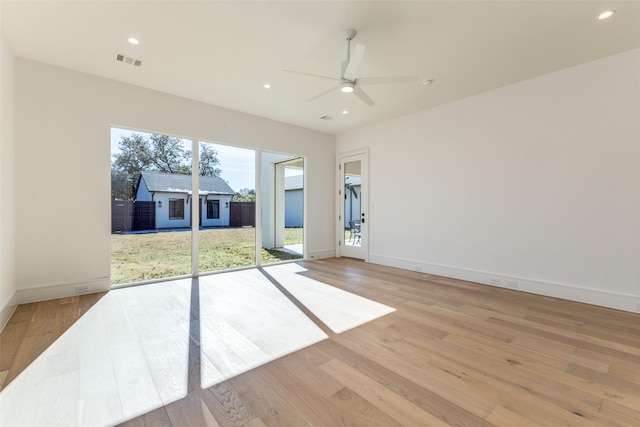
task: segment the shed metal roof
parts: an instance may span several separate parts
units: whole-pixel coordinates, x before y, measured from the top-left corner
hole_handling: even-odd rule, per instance
[[[192,190],[192,179],[191,175],[161,173],[157,172],[142,172],[141,177],[145,182],[150,192],[167,192],[186,193],[191,194]],[[203,176],[199,177],[200,194],[211,194],[234,195],[235,191],[223,180],[217,177]]]

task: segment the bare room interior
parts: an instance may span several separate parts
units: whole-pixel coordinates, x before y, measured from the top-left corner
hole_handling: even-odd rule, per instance
[[[0,1],[0,425],[5,426],[523,426],[638,426],[640,412],[640,1],[57,1]],[[164,170],[159,157],[171,145],[174,164]]]

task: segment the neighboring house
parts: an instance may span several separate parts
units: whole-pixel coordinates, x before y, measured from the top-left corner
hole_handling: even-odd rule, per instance
[[[304,199],[303,195],[304,179],[304,175],[298,175],[294,176],[285,177],[285,227],[303,227],[303,209]]]
[[[345,176],[345,185],[344,189],[345,199],[344,212],[345,218],[344,222],[345,228],[349,228],[349,221],[356,220],[360,220],[361,210],[361,177],[357,176]]]
[[[191,175],[171,174],[152,172],[142,172],[138,184],[136,194],[136,200],[143,201],[156,201],[156,228],[176,228],[189,227],[191,223],[191,204],[193,199],[191,181]],[[229,226],[229,205],[235,193],[225,181],[216,177],[200,176],[199,181],[200,190],[199,195],[200,215],[199,226]]]

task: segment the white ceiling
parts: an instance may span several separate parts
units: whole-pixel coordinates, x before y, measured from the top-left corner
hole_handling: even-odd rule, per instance
[[[2,29],[14,55],[53,64],[280,121],[335,134],[375,122],[424,109],[640,46],[640,1],[463,1],[375,2],[317,1],[201,2],[181,1],[1,1]],[[305,101],[333,86],[331,81],[286,73],[284,67],[338,78],[347,47],[342,30],[353,27],[359,32],[354,41],[367,47],[358,73],[360,77],[415,75],[436,80],[430,87],[417,82],[364,87],[376,104],[371,108],[352,95],[336,92],[311,102]],[[139,69],[114,61],[116,51],[144,61]],[[618,11],[610,20],[598,21],[597,15],[608,8]],[[141,40],[136,47],[126,41],[131,35]],[[262,87],[267,81],[273,86],[269,91]],[[335,119],[327,121],[319,119],[327,114]]]

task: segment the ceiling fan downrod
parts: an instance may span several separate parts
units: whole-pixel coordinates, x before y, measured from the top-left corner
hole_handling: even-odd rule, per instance
[[[348,64],[350,61],[351,57],[350,52],[351,54],[351,42],[358,32],[354,29],[346,29],[345,32],[347,43],[348,41],[347,48],[347,58],[346,63]],[[344,80],[344,69],[341,78]]]

